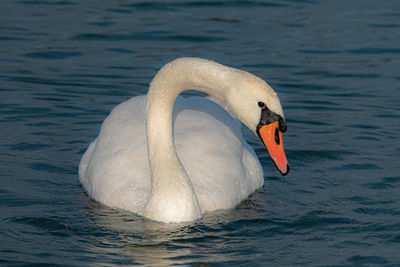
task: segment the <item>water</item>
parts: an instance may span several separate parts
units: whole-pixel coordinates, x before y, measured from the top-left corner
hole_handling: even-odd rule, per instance
[[[227,1],[73,1],[5,0],[0,3],[0,200],[0,266],[34,265],[89,266],[145,265],[266,266],[400,266],[400,169],[399,164],[400,98],[400,5],[398,1]],[[255,149],[264,167],[265,186],[234,210],[205,215],[203,219],[187,225],[168,226],[146,220],[128,212],[107,208],[89,199],[79,184],[77,170],[80,158],[89,143],[97,134],[101,123],[112,107],[133,96],[144,94],[153,75],[166,62],[180,56],[200,56],[249,71],[267,80],[279,94],[288,121],[288,131],[283,137],[292,172],[285,178],[279,176],[257,137],[245,130],[246,138]]]

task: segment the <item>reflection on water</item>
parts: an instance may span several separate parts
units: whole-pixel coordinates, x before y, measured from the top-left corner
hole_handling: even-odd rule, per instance
[[[247,222],[259,219],[262,224],[262,219],[257,217],[260,211],[262,199],[258,191],[233,211],[221,211],[206,215],[201,219],[195,222],[168,224],[152,221],[128,212],[108,208],[94,202],[82,191],[80,198],[88,205],[81,210],[82,215],[90,222],[92,228],[96,229],[96,233],[90,234],[97,236],[96,242],[100,242],[101,246],[91,247],[92,253],[122,253],[131,259],[123,264],[143,264],[147,266],[167,266],[175,264],[188,264],[198,261],[203,263],[203,255],[207,255],[207,262],[214,263],[235,261],[243,258],[241,247],[246,245],[242,244],[242,233],[239,229],[235,231],[235,224],[245,227]],[[265,255],[252,255],[259,257],[265,258]],[[117,251],[113,251],[116,244],[118,248]],[[256,211],[249,214],[247,211]]]

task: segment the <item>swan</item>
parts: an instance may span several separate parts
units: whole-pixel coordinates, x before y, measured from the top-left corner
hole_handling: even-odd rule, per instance
[[[255,152],[244,139],[241,132],[241,124],[231,116],[232,112],[245,125],[261,138],[278,170],[285,176],[290,170],[283,148],[282,134],[287,128],[279,98],[273,89],[263,80],[247,72],[228,67],[209,60],[197,58],[179,58],[163,66],[153,79],[146,96],[136,96],[116,106],[102,124],[98,137],[91,143],[83,155],[79,165],[79,179],[84,189],[91,198],[107,206],[128,210],[150,219],[167,223],[192,221],[201,218],[204,213],[224,209],[232,209],[263,185],[263,171]],[[189,89],[199,90],[217,99],[214,101],[201,97],[182,98],[179,93]]]

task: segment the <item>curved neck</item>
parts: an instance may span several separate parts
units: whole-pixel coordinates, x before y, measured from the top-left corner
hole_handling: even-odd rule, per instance
[[[151,176],[152,190],[144,212],[146,217],[163,221],[188,221],[201,217],[201,211],[196,196],[189,178],[176,152],[172,132],[172,114],[175,101],[177,97],[182,91],[190,89],[202,91],[211,95],[224,102],[228,86],[227,81],[232,69],[208,60],[192,58],[182,58],[165,65],[157,74],[152,81],[147,95],[146,110],[146,118],[148,154]],[[184,204],[181,198],[187,198]]]
[[[229,87],[225,83],[227,72],[231,69],[215,62],[196,58],[182,58],[174,61],[164,66],[157,74],[152,81],[147,95],[146,112],[147,133],[148,141],[150,164],[161,154],[166,154],[160,149],[153,150],[156,148],[163,148],[165,152],[174,149],[172,133],[172,114],[175,101],[177,97],[181,92],[191,89],[201,91],[209,94],[224,102],[226,88]]]

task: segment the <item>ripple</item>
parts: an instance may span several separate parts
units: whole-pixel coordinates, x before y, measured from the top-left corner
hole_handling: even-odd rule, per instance
[[[386,113],[384,114],[380,114],[374,115],[374,117],[379,118],[400,118],[400,115],[399,114],[391,113]]]
[[[388,241],[391,243],[400,243],[400,235],[397,235],[395,236]]]
[[[370,170],[381,169],[381,167],[375,164],[371,164],[365,163],[367,164],[345,164],[341,167],[344,169],[351,170]]]
[[[400,27],[400,24],[371,24],[372,27],[379,28],[396,28]]]
[[[346,52],[353,54],[394,54],[392,53],[396,54],[400,53],[400,49],[398,48],[362,48],[358,49],[349,50]]]
[[[338,88],[334,86],[320,84],[316,84],[298,83],[279,83],[278,85],[279,87],[288,88],[301,89],[311,91],[336,91]]]
[[[75,174],[75,169],[68,168],[54,165],[55,164],[45,163],[41,163],[37,162],[39,163],[33,163],[29,164],[30,168],[34,170],[47,172],[49,173],[68,174]]]
[[[188,2],[184,4],[188,6],[199,7],[250,7],[248,6],[253,7],[257,6],[264,7],[284,7],[288,5],[286,4],[280,4],[271,2],[263,1],[253,1],[239,0],[235,0],[233,1],[198,1]]]
[[[231,23],[240,23],[240,21],[236,19],[231,19],[223,18],[216,17],[209,19],[216,22]]]
[[[388,200],[384,199],[378,200],[373,200],[367,197],[363,196],[359,196],[355,195],[355,196],[346,198],[351,202],[355,202],[362,205],[369,206],[377,205],[392,204],[397,203],[393,200]]]
[[[385,264],[389,263],[384,257],[376,256],[365,256],[358,255],[350,257],[347,260],[359,266],[361,266],[367,264],[377,264],[382,265],[380,264]]]
[[[110,34],[90,33],[81,33],[83,34],[78,34],[70,38],[71,40],[84,41],[94,41],[98,40],[111,41],[134,40],[141,40],[149,38],[150,39],[151,38],[152,40],[159,39],[159,37],[156,38],[152,33],[146,33],[127,35],[129,34]]]
[[[328,78],[355,78],[366,79],[364,78],[374,79],[382,77],[383,76],[378,74],[372,73],[336,73],[328,71],[304,71],[302,72],[296,72],[292,73],[295,75],[308,76],[320,76]]]
[[[285,7],[289,5],[280,3],[280,4],[272,2],[260,1],[233,0],[235,1],[189,1],[178,3],[180,2],[174,3],[146,2],[142,2],[131,4],[125,4],[125,6],[141,10],[175,10],[172,8],[183,7],[209,8],[226,7],[252,7],[256,6],[263,7]]]
[[[21,37],[17,37],[5,36],[0,36],[0,40],[3,41],[27,41],[31,39]]]
[[[395,187],[386,183],[381,182],[379,183],[369,183],[362,185],[370,189],[375,190],[382,190],[390,188],[391,188]]]
[[[273,68],[282,69],[287,69],[296,68],[300,67],[296,65],[283,64],[279,64],[263,63],[260,63],[256,64],[245,64],[240,67],[244,68],[248,68],[263,69],[268,69],[270,68],[275,69]]]
[[[399,183],[400,181],[400,176],[394,176],[392,177],[384,177],[383,180],[385,183]]]
[[[168,11],[172,11],[176,10],[173,4],[165,2],[160,2],[150,1],[144,2],[142,1],[140,2],[128,4],[124,4],[120,5],[125,7],[137,9],[142,11],[153,10]]]
[[[43,230],[48,231],[53,235],[61,237],[67,237],[71,236],[71,228],[68,224],[64,223],[65,219],[66,218],[63,218],[51,216],[52,217],[45,217],[47,218],[39,217],[22,217],[13,219],[14,222],[21,224],[29,225]]]
[[[18,2],[23,4],[34,5],[48,5],[65,6],[69,6],[74,5],[76,4],[70,1],[60,0],[62,1],[53,1],[35,0],[19,0]]]
[[[298,159],[310,161],[329,160],[343,160],[346,156],[350,155],[354,155],[355,153],[353,152],[341,150],[308,150],[302,149],[300,150],[288,150],[288,157],[292,159]]]
[[[23,142],[22,143],[14,144],[15,145],[10,145],[11,149],[11,150],[26,151],[31,151],[40,150],[47,147],[50,147],[50,145],[46,144],[34,143],[36,144]]]
[[[359,223],[354,219],[350,219],[342,217],[334,217],[328,213],[324,211],[320,210],[315,210],[317,211],[312,211],[302,216],[298,219],[292,222],[283,223],[284,227],[288,229],[297,230],[305,230],[310,229],[315,230],[322,227],[329,227],[329,228],[347,225],[352,226]]]
[[[26,53],[24,56],[28,57],[44,59],[53,59],[53,60],[69,58],[69,57],[82,56],[82,53],[78,52],[62,51],[41,51],[43,52],[38,52]]]
[[[111,41],[136,40],[171,41],[199,42],[204,42],[206,43],[211,42],[215,42],[229,40],[226,38],[217,36],[205,35],[194,35],[186,34],[184,35],[172,34],[166,31],[161,32],[147,32],[127,34],[92,34],[94,33],[79,34],[72,37],[71,36],[71,40],[90,41],[98,40]]]
[[[165,37],[165,39],[171,40],[175,40],[189,42],[197,42],[204,43],[215,42],[224,41],[228,40],[228,38],[213,36],[206,36],[188,35],[170,35]]]
[[[386,215],[400,215],[400,212],[393,209],[377,208],[368,208],[365,207],[361,208],[353,209],[353,212],[361,214],[373,215],[372,216],[381,214]]]
[[[298,50],[298,52],[312,54],[335,54],[340,53],[340,51],[330,50]]]
[[[348,127],[361,129],[370,130],[377,130],[381,128],[380,126],[376,126],[371,124],[349,124]]]
[[[329,126],[333,124],[326,121],[308,120],[304,120],[289,118],[287,118],[287,122],[290,123],[296,123],[302,125],[306,124],[304,125],[321,126]],[[288,109],[293,109],[298,110],[297,106],[296,108],[290,108]]]
[[[133,50],[121,48],[109,48],[106,50],[110,51],[124,54],[135,54],[135,52]]]

